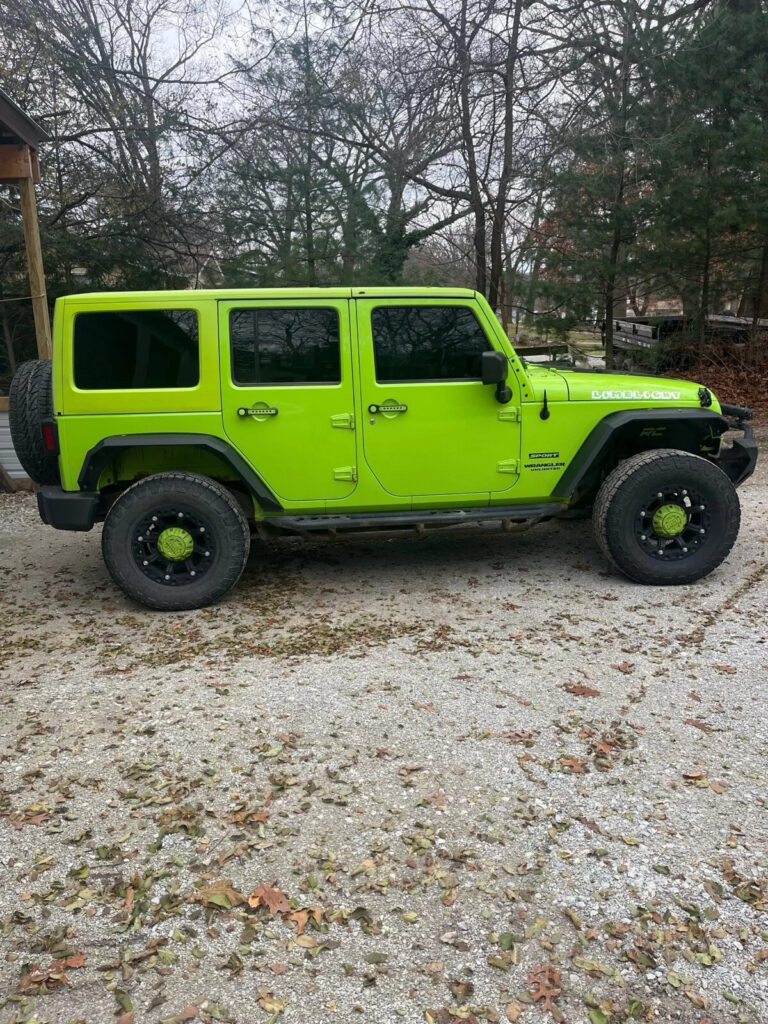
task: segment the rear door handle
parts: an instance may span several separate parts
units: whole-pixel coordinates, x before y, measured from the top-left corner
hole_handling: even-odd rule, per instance
[[[247,407],[239,407],[236,414],[241,418],[250,417],[258,419],[266,417],[277,417],[279,410],[275,407],[264,405],[249,408]]]

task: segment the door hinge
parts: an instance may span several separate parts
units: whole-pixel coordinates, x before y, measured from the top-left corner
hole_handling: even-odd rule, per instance
[[[333,472],[334,479],[338,481],[346,481],[357,482],[357,473],[356,466],[336,467]]]
[[[515,459],[501,460],[497,464],[497,472],[505,474],[519,474],[519,460]]]
[[[339,413],[330,416],[332,428],[355,430],[355,422],[354,415],[350,413]]]
[[[497,416],[500,421],[518,422],[520,419],[520,409],[517,407],[508,407],[498,410]]]

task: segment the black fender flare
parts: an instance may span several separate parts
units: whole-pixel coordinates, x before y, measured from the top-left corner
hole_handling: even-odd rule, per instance
[[[606,455],[619,446],[630,453],[655,448],[674,448],[706,456],[709,448],[713,461],[722,435],[729,427],[728,420],[714,410],[695,408],[656,408],[623,410],[608,414],[591,431],[561,476],[552,492],[552,497],[569,498],[598,474]]]
[[[86,455],[78,479],[78,485],[82,491],[95,492],[102,472],[116,454],[137,447],[182,446],[203,448],[222,457],[250,489],[264,510],[281,511],[283,507],[261,478],[232,446],[222,439],[211,435],[191,433],[146,433],[109,436],[98,442]]]

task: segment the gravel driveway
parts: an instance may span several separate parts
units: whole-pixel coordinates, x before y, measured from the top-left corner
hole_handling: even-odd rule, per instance
[[[132,605],[113,587],[101,562],[98,534],[65,534],[40,525],[31,495],[0,496],[0,1022],[139,1024],[190,1020],[293,1024],[488,1021],[612,1024],[623,1021],[768,1022],[768,820],[766,698],[768,675],[768,474],[765,460],[742,490],[742,534],[727,564],[699,586],[657,589],[634,585],[609,570],[596,551],[588,522],[560,522],[520,535],[441,535],[256,549],[240,588],[221,606],[193,613],[157,615]]]

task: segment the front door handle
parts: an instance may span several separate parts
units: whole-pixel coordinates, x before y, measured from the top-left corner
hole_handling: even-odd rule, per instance
[[[371,414],[385,414],[403,413],[407,412],[408,408],[407,404],[395,403],[387,403],[383,404],[370,404],[367,411]]]

